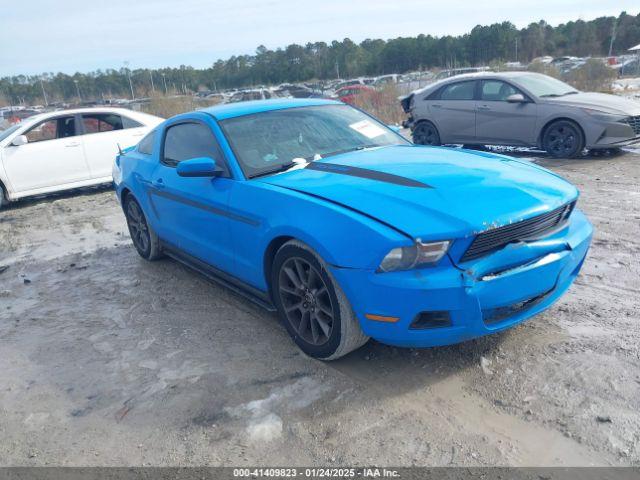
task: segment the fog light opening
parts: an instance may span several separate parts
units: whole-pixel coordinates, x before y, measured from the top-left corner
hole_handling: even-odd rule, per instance
[[[449,311],[425,311],[418,314],[410,326],[410,329],[418,330],[440,328],[449,327],[452,325]]]

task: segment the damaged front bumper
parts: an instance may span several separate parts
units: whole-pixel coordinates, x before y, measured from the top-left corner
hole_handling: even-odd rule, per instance
[[[455,266],[452,262],[436,267],[381,274],[364,270],[333,268],[332,272],[347,295],[365,334],[383,343],[407,347],[424,347],[454,344],[510,328],[546,309],[562,296],[577,276],[588,251],[592,235],[592,227],[582,212],[576,209],[573,213],[567,227],[543,239],[534,242],[511,244],[501,250],[480,259]],[[387,319],[383,321],[369,319],[366,315]]]
[[[404,120],[403,120],[402,124],[401,124],[403,128],[413,129],[413,128],[415,121],[413,117],[411,116],[409,116],[409,117]]]
[[[629,117],[621,121],[602,122],[597,124],[593,132],[590,136],[593,140],[587,142],[586,148],[595,149],[618,148],[640,143],[640,117]]]

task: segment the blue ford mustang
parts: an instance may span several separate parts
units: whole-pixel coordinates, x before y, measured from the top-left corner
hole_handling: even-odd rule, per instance
[[[487,153],[414,145],[365,113],[336,101],[314,99],[250,102],[220,106],[176,116],[160,125],[136,146],[116,157],[113,177],[135,248],[148,261],[168,254],[265,307],[277,311],[293,340],[307,355],[326,360],[338,358],[364,344],[371,337],[388,344],[419,347],[452,344],[509,328],[549,307],[567,290],[579,271],[590,244],[593,227],[576,207],[578,189],[543,168],[509,157]]]

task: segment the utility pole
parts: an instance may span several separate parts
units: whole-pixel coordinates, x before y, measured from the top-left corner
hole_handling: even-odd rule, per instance
[[[518,38],[516,35],[515,40],[515,62],[518,62]]]
[[[135,96],[133,87],[132,82],[130,70],[128,67],[129,63],[130,62],[126,61],[124,63],[128,79],[131,93],[131,96],[132,100],[135,100]]]
[[[168,92],[166,80],[166,75],[165,73],[161,73],[163,80],[164,87],[165,93],[165,95],[168,95]]]
[[[152,92],[155,93],[155,89],[153,77],[152,70],[149,70],[149,72],[151,83]]]
[[[79,84],[78,80],[73,80],[73,81],[75,84],[78,98],[81,103],[82,100],[79,88]]]
[[[336,59],[335,66],[337,78],[338,79],[340,79],[340,72],[339,67],[339,63]]]
[[[48,106],[48,101],[45,89],[43,83],[41,76],[39,79],[43,95],[45,106]]]
[[[613,45],[615,40],[617,24],[617,18],[614,18],[611,37],[610,42],[608,54],[608,58],[612,56]]]

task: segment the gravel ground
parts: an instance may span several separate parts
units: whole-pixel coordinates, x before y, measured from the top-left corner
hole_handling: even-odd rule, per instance
[[[509,332],[455,346],[420,350],[397,349],[372,342],[338,362],[316,362],[299,353],[276,318],[169,259],[147,264],[132,249],[121,212],[110,189],[99,189],[22,202],[0,212],[0,265],[7,267],[0,277],[0,465],[321,465],[340,464],[363,465],[640,465],[640,357],[639,348],[640,240],[640,152],[631,151],[615,157],[591,157],[570,161],[553,161],[531,154],[520,154],[555,171],[581,187],[580,204],[596,227],[592,250],[577,282],[553,308]]]

